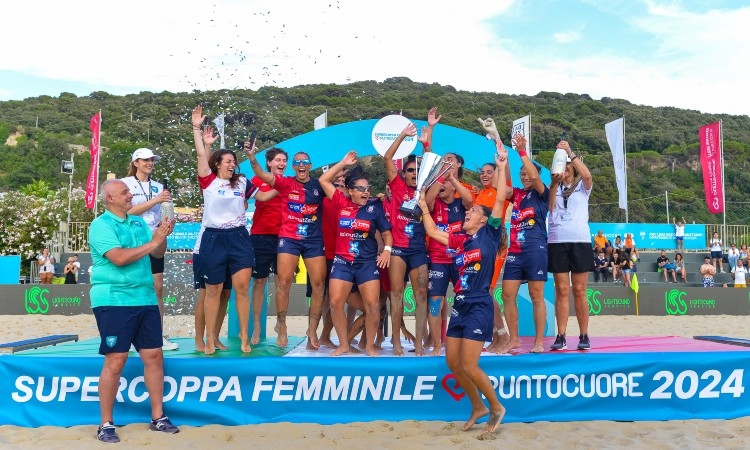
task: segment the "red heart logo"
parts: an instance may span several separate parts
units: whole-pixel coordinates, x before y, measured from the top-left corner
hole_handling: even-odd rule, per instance
[[[447,374],[442,380],[442,386],[449,395],[454,398],[455,401],[460,401],[466,394],[462,391],[461,387],[456,378],[454,374]],[[449,385],[450,381],[452,381],[453,386]]]

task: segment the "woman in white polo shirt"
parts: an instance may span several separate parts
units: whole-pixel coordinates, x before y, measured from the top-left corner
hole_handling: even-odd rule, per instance
[[[588,206],[589,199],[593,186],[592,176],[588,168],[572,150],[567,141],[561,141],[556,147],[565,150],[569,156],[564,173],[552,175],[550,190],[548,248],[548,271],[553,273],[555,285],[555,311],[558,333],[550,350],[562,350],[567,348],[566,331],[569,314],[569,295],[572,284],[575,311],[580,331],[578,350],[588,350],[590,346],[588,334],[588,324],[589,318],[586,294],[588,274],[593,268],[593,260],[591,252]]]
[[[161,221],[161,203],[171,202],[171,195],[169,191],[163,189],[163,185],[151,178],[155,162],[161,159],[149,148],[139,148],[133,152],[127,176],[121,180],[128,186],[132,196],[132,208],[127,212],[129,214],[141,216],[153,232]],[[164,258],[155,258],[150,256],[152,274],[163,326],[163,284]],[[164,334],[162,350],[177,350],[180,345],[171,341]]]

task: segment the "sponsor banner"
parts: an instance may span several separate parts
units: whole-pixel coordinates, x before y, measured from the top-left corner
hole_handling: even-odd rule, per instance
[[[512,148],[516,151],[516,146],[512,142],[512,137],[517,134],[521,134],[525,137],[527,142],[526,146],[526,150],[529,158],[533,159],[532,152],[531,140],[530,131],[530,115],[526,116],[513,121],[510,135],[511,139]]]
[[[165,358],[164,410],[177,425],[203,426],[208,424],[235,425],[281,422],[327,424],[382,420],[423,420],[464,421],[470,412],[468,397],[446,366],[444,358],[278,358],[266,357],[258,364],[243,358],[209,358],[197,364],[194,358]],[[624,421],[694,419],[729,419],[750,415],[750,393],[746,392],[750,351],[703,352],[671,352],[667,359],[661,351],[628,353],[548,354],[544,357],[483,357],[479,361],[507,410],[504,422],[617,420]],[[98,386],[102,362],[101,357],[13,356],[0,356],[0,423],[28,427],[93,425],[99,419]],[[123,371],[115,401],[117,424],[142,423],[151,416],[140,358],[130,357]]]
[[[87,178],[85,198],[86,207],[93,210],[97,201],[99,169],[100,149],[101,119],[101,112],[97,112],[90,120],[90,128],[92,135],[90,146],[91,161],[90,170]]]
[[[167,237],[167,250],[173,251],[177,250],[193,251],[201,226],[201,223],[195,223],[189,222],[187,223],[175,223],[173,233]]]
[[[723,169],[723,163],[721,139],[721,124],[718,122],[703,126],[699,128],[700,151],[700,159],[702,168],[705,192],[706,203],[709,210],[712,214],[724,212],[724,192]]]
[[[624,243],[625,233],[632,233],[636,244],[636,248],[641,250],[648,249],[676,249],[675,227],[671,224],[649,223],[601,223],[591,222],[590,225],[592,245],[594,236],[597,234],[598,230],[602,230],[611,243],[614,243],[616,235],[620,235]],[[687,250],[705,250],[707,241],[705,228],[705,224],[686,224],[685,229],[684,245]]]

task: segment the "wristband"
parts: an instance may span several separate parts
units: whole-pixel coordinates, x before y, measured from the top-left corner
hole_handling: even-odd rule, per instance
[[[387,245],[383,247],[383,251],[387,251],[391,252],[392,251],[392,247],[388,245]]]
[[[422,144],[424,149],[428,148],[429,146],[430,148],[430,143],[428,142],[423,142]]]
[[[577,158],[579,157],[577,155],[573,155],[570,159],[571,159],[571,162]]]
[[[520,158],[521,157],[527,156],[527,154],[526,150],[518,150],[518,154]]]
[[[441,176],[436,180],[436,184],[437,183],[441,185],[444,185],[445,181],[445,178],[442,176]]]

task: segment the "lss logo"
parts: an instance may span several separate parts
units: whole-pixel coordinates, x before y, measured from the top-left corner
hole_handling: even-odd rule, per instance
[[[49,309],[49,301],[43,296],[50,291],[36,286],[25,290],[25,308],[28,314],[46,314]]]

